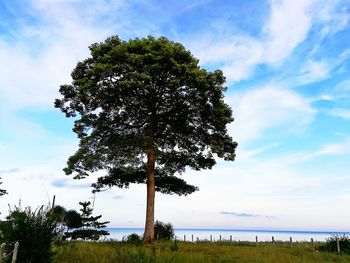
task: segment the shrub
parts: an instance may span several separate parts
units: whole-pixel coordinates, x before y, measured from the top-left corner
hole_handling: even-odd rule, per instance
[[[167,223],[167,224],[157,220],[155,223],[154,228],[155,239],[164,239],[171,240],[174,236],[174,231],[173,227],[171,223]]]
[[[349,237],[345,235],[331,235],[331,237],[327,238],[325,244],[321,245],[319,249],[323,251],[332,252],[336,252],[337,250],[337,240],[339,240],[339,243],[341,252],[348,253],[350,253],[350,237]]]
[[[142,238],[138,235],[135,233],[133,233],[129,235],[125,237],[124,236],[122,241],[128,243],[135,245],[140,245],[142,242]]]
[[[3,242],[5,242],[12,245],[12,247],[8,247],[7,251],[13,250],[13,244],[18,240],[20,248],[17,256],[18,262],[29,263],[29,262],[44,263],[51,262],[52,253],[51,250],[51,246],[53,241],[56,236],[56,222],[49,212],[49,208],[41,207],[33,211],[29,206],[24,209],[17,207],[12,211],[10,210],[7,221],[3,221],[0,225],[3,236]]]

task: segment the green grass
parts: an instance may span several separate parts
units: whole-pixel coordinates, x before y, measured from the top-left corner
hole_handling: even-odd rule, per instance
[[[174,243],[166,242],[160,242],[148,247],[140,247],[118,242],[70,242],[54,249],[56,253],[53,259],[53,263],[74,263],[78,262],[91,263],[105,263],[109,262],[118,263],[187,263],[211,262],[220,263],[236,262],[249,263],[268,263],[272,262],[285,263],[305,263],[312,262],[319,263],[340,262],[350,262],[350,255],[326,252],[318,252],[316,243],[316,249],[312,251],[310,243],[295,243],[292,248],[286,243],[278,243],[274,245],[270,243],[260,243],[258,248],[254,243],[230,243],[226,242],[220,243],[211,243],[207,242],[197,243],[188,243],[178,242],[175,247]]]

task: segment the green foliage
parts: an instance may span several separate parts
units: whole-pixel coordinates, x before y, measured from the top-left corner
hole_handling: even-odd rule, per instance
[[[339,240],[339,244],[341,252],[345,253],[350,254],[350,239],[348,236],[344,235],[330,235],[332,236],[326,239],[326,243],[322,244],[319,248],[320,250],[330,252],[337,252],[337,240]]]
[[[0,225],[2,234],[3,234],[2,242],[4,242],[12,247],[6,247],[8,252],[13,249],[13,245],[17,240],[20,244],[18,252],[18,262],[25,263],[29,262],[44,263],[51,262],[52,256],[51,246],[54,240],[57,235],[56,230],[56,223],[53,217],[51,216],[49,208],[43,206],[33,211],[30,207],[23,208],[15,206],[14,210],[10,211],[6,221],[3,221]]]
[[[112,186],[127,187],[132,183],[146,183],[147,154],[152,150],[155,154],[155,190],[163,193],[185,195],[191,193],[199,189],[174,175],[184,173],[186,166],[196,170],[212,168],[215,163],[215,155],[226,160],[234,161],[236,144],[228,134],[225,126],[232,121],[231,110],[223,99],[225,77],[220,70],[209,72],[199,67],[198,61],[183,45],[170,41],[164,37],[156,38],[150,37],[124,41],[115,36],[101,43],[90,45],[91,56],[78,64],[72,73],[72,83],[60,86],[60,92],[64,97],[55,101],[55,107],[59,108],[68,117],[75,117],[74,130],[80,140],[79,149],[68,161],[67,166],[64,170],[66,174],[74,173],[77,180],[99,170],[106,171],[106,175],[99,178],[93,185],[96,191]]]
[[[129,235],[125,237],[124,236],[122,241],[130,244],[136,245],[140,245],[142,242],[142,237],[136,234],[137,233],[133,233]]]
[[[77,211],[73,210],[68,210],[65,214],[64,219],[64,223],[69,229],[78,228],[82,227],[83,225],[81,216]]]
[[[56,222],[63,223],[65,218],[66,213],[66,209],[64,207],[57,205],[59,206],[55,206],[52,210],[51,213],[53,217],[56,221]]]
[[[164,239],[171,240],[174,236],[174,231],[173,227],[171,223],[167,223],[167,224],[157,220],[154,225],[154,229],[155,237],[158,239]]]

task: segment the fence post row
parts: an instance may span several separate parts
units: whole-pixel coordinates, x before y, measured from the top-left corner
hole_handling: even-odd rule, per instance
[[[1,260],[4,256],[4,249],[5,243],[3,243],[0,248],[0,263],[2,262]],[[336,240],[337,251],[339,254],[341,250],[340,245],[340,241],[338,237]],[[314,240],[315,239],[311,238],[311,247],[313,251],[315,249]],[[289,240],[290,248],[292,248],[293,244],[293,239],[290,235]],[[258,247],[259,241],[258,237],[256,234],[255,239],[256,247]],[[277,244],[276,243],[275,237],[273,236],[272,235],[271,240],[273,245]],[[216,240],[220,242],[221,242],[226,239],[222,239],[222,235],[219,235],[219,240]],[[15,245],[16,252],[17,254],[18,247],[18,243],[17,241]],[[191,234],[191,241],[194,242],[194,236],[195,235]],[[230,238],[229,240],[232,244],[233,240],[232,235],[230,235]],[[213,242],[213,237],[214,236],[210,235],[210,242]],[[196,242],[200,242],[201,241],[197,236],[196,238]],[[183,238],[184,242],[186,242],[186,235],[184,235]],[[177,241],[177,237],[175,236],[174,240]]]

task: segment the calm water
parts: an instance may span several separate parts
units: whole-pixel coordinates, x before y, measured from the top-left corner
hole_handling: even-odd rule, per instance
[[[230,235],[233,241],[255,241],[255,237],[258,236],[258,241],[271,241],[272,235],[276,241],[289,241],[290,237],[292,237],[293,241],[310,241],[312,237],[314,241],[326,241],[324,240],[332,235],[330,234],[346,235],[350,235],[350,232],[329,232],[307,231],[287,231],[265,230],[241,230],[219,229],[175,229],[175,235],[178,240],[184,240],[185,237],[187,241],[192,241],[192,234],[194,241],[198,240],[210,240],[211,237],[213,241],[218,241],[220,238],[220,234],[222,240],[230,240]],[[144,234],[143,233],[143,228],[106,228],[110,233],[109,238],[121,241],[123,237],[133,233],[140,235]]]

